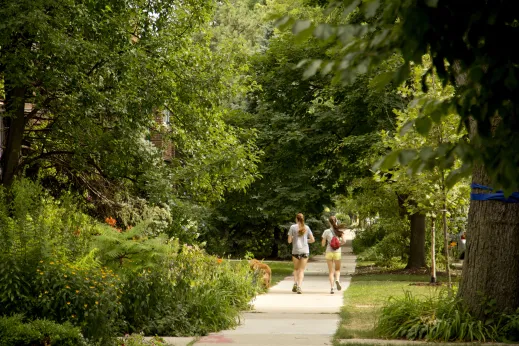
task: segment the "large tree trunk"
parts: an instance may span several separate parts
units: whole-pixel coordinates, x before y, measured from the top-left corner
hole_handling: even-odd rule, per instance
[[[472,200],[470,206],[467,229],[467,246],[463,268],[461,286],[458,294],[463,300],[471,313],[480,318],[484,317],[485,306],[482,299],[494,299],[498,310],[503,311],[507,310],[513,311],[519,307],[519,247],[519,204],[509,203],[498,201],[476,201]],[[473,183],[490,186],[490,180],[486,173],[481,165],[475,165],[473,172]],[[482,193],[489,192],[475,189],[475,193]]]
[[[416,268],[421,268],[426,267],[425,254],[425,232],[426,218],[424,214],[419,213],[415,213],[410,216],[411,229],[410,244],[410,249],[408,262],[406,267],[407,269]]]
[[[7,186],[11,185],[19,166],[20,155],[26,120],[24,109],[26,88],[17,86],[10,87],[8,78],[5,79],[6,99],[6,115],[3,120],[6,130],[5,149],[2,156],[1,162],[2,173],[1,184]]]

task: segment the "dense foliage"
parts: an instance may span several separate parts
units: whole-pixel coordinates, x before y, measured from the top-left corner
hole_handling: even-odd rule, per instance
[[[456,158],[461,158],[465,164],[450,174],[450,183],[469,173],[473,164],[483,164],[492,180],[493,188],[504,187],[510,192],[517,188],[517,154],[510,151],[515,145],[512,139],[517,130],[513,100],[517,84],[517,55],[496,42],[501,38],[515,36],[517,29],[516,11],[518,5],[513,1],[503,1],[496,4],[480,1],[471,6],[468,16],[466,6],[445,1],[410,1],[348,0],[344,1],[329,1],[330,11],[343,13],[345,20],[339,25],[324,23],[297,22],[293,28],[304,35],[311,34],[324,39],[333,41],[335,49],[341,53],[332,59],[317,61],[310,64],[307,71],[310,76],[321,69],[326,73],[332,72],[343,81],[350,82],[363,73],[377,68],[386,60],[399,53],[404,60],[399,68],[384,75],[377,81],[383,85],[392,81],[399,84],[407,79],[414,63],[421,63],[423,54],[431,54],[432,62],[423,79],[437,73],[443,85],[456,85],[458,89],[455,97],[440,100],[426,99],[420,106],[420,115],[415,122],[426,126],[425,133],[433,122],[437,124],[455,110],[460,116],[459,125],[474,133],[471,142],[458,142],[434,151],[426,161],[439,161],[451,168]]]
[[[256,144],[263,154],[258,166],[258,172],[261,176],[245,192],[237,191],[226,194],[224,203],[217,205],[207,229],[208,236],[201,235],[213,252],[241,255],[249,251],[260,257],[286,257],[290,254],[286,242],[286,232],[298,212],[304,213],[310,226],[319,239],[322,231],[328,227],[326,209],[334,207],[333,196],[345,192],[347,186],[357,177],[370,176],[370,162],[367,158],[377,154],[380,149],[380,130],[390,128],[394,119],[393,108],[399,109],[405,105],[392,86],[382,90],[372,88],[370,84],[379,71],[359,79],[354,85],[346,87],[336,83],[330,77],[317,75],[308,79],[302,79],[304,70],[297,68],[301,59],[320,59],[334,54],[330,49],[330,44],[312,38],[298,39],[288,30],[270,29],[268,43],[264,49],[252,57],[252,76],[259,87],[248,94],[244,108],[249,113],[232,121],[237,126],[256,129],[258,134]],[[299,18],[311,17],[317,20],[338,21],[335,16],[326,16],[321,7],[308,5],[304,2],[295,0],[268,2],[264,10],[272,16],[288,13]],[[224,242],[211,239],[217,229]],[[321,250],[319,245],[311,248],[312,252]]]
[[[0,0],[0,65],[0,304],[0,314],[3,325],[18,331],[24,322],[37,344],[41,328],[80,332],[91,341],[104,342],[121,333],[197,335],[235,326],[239,312],[259,290],[257,279],[243,263],[223,261],[218,257],[290,258],[286,234],[297,212],[302,212],[318,241],[310,247],[312,255],[322,250],[318,242],[331,213],[351,222],[357,236],[352,246],[360,258],[385,266],[400,265],[413,256],[413,215],[427,216],[423,257],[448,255],[448,241],[466,229],[470,169],[480,167],[489,175],[483,182],[510,192],[517,188],[516,118],[517,54],[497,41],[518,31],[515,2],[475,2],[466,16],[466,6],[446,1],[318,0],[141,1]],[[384,335],[437,339],[496,339],[513,334],[515,315],[498,315],[507,321],[488,327],[479,323],[455,301],[438,298],[427,311],[444,316],[443,322],[423,323],[423,316],[403,309],[416,318],[409,322],[389,318],[398,308],[414,307],[412,297],[385,310]],[[432,224],[446,231],[432,239]],[[451,335],[440,329],[458,321]],[[143,343],[137,335],[127,343]],[[388,330],[393,323],[405,329]]]
[[[154,234],[151,222],[144,222],[128,230],[118,229],[114,219],[107,218],[108,225],[99,223],[75,209],[75,204],[65,198],[55,199],[45,192],[39,184],[25,179],[14,181],[10,191],[0,190],[0,205],[5,206],[0,211],[0,259],[3,264],[0,268],[0,315],[23,314],[27,320],[47,319],[60,323],[69,323],[80,328],[84,336],[90,340],[108,344],[114,335],[132,332],[142,332],[153,335],[200,335],[236,326],[240,311],[248,308],[249,300],[261,290],[258,279],[245,262],[232,263],[209,255],[197,247],[180,246],[177,240]]]

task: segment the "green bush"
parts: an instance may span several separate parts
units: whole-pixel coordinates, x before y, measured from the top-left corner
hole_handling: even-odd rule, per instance
[[[463,306],[463,302],[454,297],[448,297],[446,293],[424,298],[417,298],[407,292],[402,299],[391,299],[383,309],[376,326],[377,333],[382,337],[397,338],[403,338],[412,340],[423,339],[430,341],[516,341],[519,337],[519,310],[510,315],[495,312],[489,302],[481,302],[488,306],[486,320],[480,320],[472,316]]]
[[[10,256],[22,258],[24,262],[38,261],[43,258],[60,258],[72,261],[85,255],[89,250],[91,235],[97,233],[95,222],[87,215],[79,211],[72,196],[67,193],[57,200],[44,191],[40,185],[27,179],[15,180],[9,192],[0,187],[0,253]]]
[[[36,320],[24,323],[21,315],[17,315],[10,317],[0,317],[0,346],[35,346],[39,345],[44,346],[86,346],[87,344],[81,333],[79,328],[73,326],[69,323],[60,324],[47,320]]]
[[[97,223],[89,217],[78,210],[71,196],[65,195],[59,199],[54,198],[47,194],[38,183],[25,179],[15,180],[9,192],[0,187],[0,261],[7,264],[0,267],[0,316],[21,313],[32,319],[45,318],[61,323],[67,321],[82,328],[85,336],[92,339],[110,338],[114,331],[113,325],[120,307],[117,303],[120,287],[119,280],[114,273],[100,267],[99,263],[93,257],[91,250],[93,236],[99,232]]]
[[[262,289],[246,263],[230,263],[209,255],[196,247],[178,247],[178,239],[168,239],[165,235],[157,234],[158,228],[146,221],[126,230],[118,229],[114,218],[107,218],[106,222],[112,226],[101,225],[77,210],[69,197],[58,200],[47,195],[37,183],[23,180],[15,182],[9,194],[0,188],[0,261],[6,265],[0,266],[0,315],[24,314],[29,319],[45,318],[60,323],[66,322],[81,328],[83,335],[89,340],[106,345],[114,341],[113,336],[127,332],[144,332],[149,335],[200,335],[236,326],[240,311],[247,308],[249,301]]]
[[[358,254],[357,258],[361,261],[374,261],[379,266],[390,266],[394,263],[396,258],[400,261],[405,261],[408,255],[409,241],[408,235],[409,229],[406,221],[396,218],[390,218],[388,219],[380,219],[374,224],[363,230],[357,232],[353,244],[354,252]]]
[[[150,270],[133,274],[127,278],[130,284],[125,288],[122,299],[125,318],[128,323],[128,332],[143,332],[148,335],[171,335],[175,336],[198,335],[204,335],[210,332],[231,328],[237,325],[240,311],[248,308],[248,303],[261,288],[249,268],[247,263],[226,261],[207,254],[196,247],[184,246],[169,268],[154,271]]]
[[[69,321],[73,325],[81,327],[85,336],[91,339],[98,340],[104,338],[109,338],[116,332],[114,325],[118,323],[121,306],[119,300],[121,293],[121,282],[114,272],[105,268],[82,268],[67,262],[56,260],[52,261],[42,260],[35,266],[31,267],[27,264],[23,266],[12,266],[6,271],[4,265],[0,271],[0,288],[4,288],[0,293],[0,300],[6,304],[0,304],[0,315],[9,315],[13,313],[22,313],[31,319],[44,318],[61,323]],[[19,289],[5,289],[13,278],[18,278],[23,284],[23,294],[17,298],[13,297]],[[13,259],[8,259],[0,257],[0,259],[14,263]]]
[[[119,299],[122,293],[122,283],[118,276],[110,269],[102,267],[82,268],[66,262],[54,261],[41,261],[36,270],[36,279],[34,283],[34,296],[37,300],[36,309],[34,317],[43,316],[58,322],[70,321],[74,325],[82,327],[83,333],[87,338],[97,340],[109,338],[116,333],[116,325],[120,319],[121,304]]]

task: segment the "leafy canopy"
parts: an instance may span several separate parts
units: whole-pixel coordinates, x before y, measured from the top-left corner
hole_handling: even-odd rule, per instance
[[[505,37],[517,37],[519,4],[515,1],[488,2],[484,1],[471,2],[470,6],[461,2],[437,0],[363,0],[347,0],[330,2],[330,11],[343,13],[344,22],[336,26],[325,23],[309,25],[294,24],[295,32],[310,31],[317,37],[334,42],[337,55],[327,63],[323,61],[309,67],[311,75],[321,68],[325,72],[333,72],[337,78],[345,82],[350,82],[359,75],[376,68],[383,62],[395,54],[401,54],[403,62],[399,69],[380,77],[381,84],[392,81],[399,84],[409,77],[412,62],[420,64],[423,54],[431,54],[432,63],[423,80],[436,71],[444,86],[450,84],[458,87],[455,97],[442,100],[428,100],[420,105],[420,116],[414,121],[420,123],[440,123],[442,118],[455,111],[460,115],[459,125],[473,132],[470,144],[460,142],[445,151],[434,151],[434,159],[454,163],[454,157],[462,158],[464,165],[458,170],[453,170],[450,175],[460,177],[470,172],[472,164],[484,164],[495,188],[503,187],[510,191],[519,188],[519,154],[515,149],[519,144],[516,97],[519,77],[519,54],[501,41]]]

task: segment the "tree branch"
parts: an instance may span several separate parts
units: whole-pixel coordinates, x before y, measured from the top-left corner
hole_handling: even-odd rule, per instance
[[[30,165],[37,161],[47,157],[58,155],[72,155],[75,153],[72,151],[67,151],[63,150],[65,151],[54,151],[42,153],[38,156],[30,159],[25,162],[24,164],[26,165]]]

